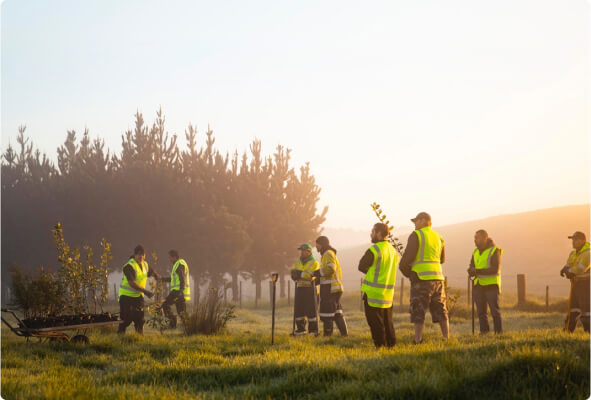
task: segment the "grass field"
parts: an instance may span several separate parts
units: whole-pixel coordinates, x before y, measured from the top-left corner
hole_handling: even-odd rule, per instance
[[[202,336],[185,337],[178,331],[160,333],[149,329],[144,336],[129,334],[120,338],[112,330],[90,331],[91,345],[26,343],[3,327],[1,349],[2,381],[1,392],[4,399],[72,399],[81,398],[114,399],[273,398],[303,398],[356,399],[360,398],[499,399],[539,399],[588,399],[590,379],[589,336],[579,327],[574,334],[562,333],[564,312],[536,313],[515,310],[506,302],[503,311],[505,333],[501,335],[473,336],[465,304],[451,322],[451,339],[443,343],[437,326],[427,322],[424,345],[411,345],[412,328],[406,312],[398,311],[395,316],[398,344],[394,349],[375,350],[356,296],[349,296],[343,302],[351,334],[349,338],[291,337],[291,309],[282,301],[278,310],[276,345],[270,346],[270,311],[267,305],[237,310],[238,319],[232,321],[224,334],[212,337]]]

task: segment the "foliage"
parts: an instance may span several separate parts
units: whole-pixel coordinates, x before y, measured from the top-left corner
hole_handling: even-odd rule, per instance
[[[279,145],[270,157],[264,154],[262,142],[256,140],[242,152],[224,153],[216,148],[216,140],[209,126],[201,135],[193,124],[184,131],[185,143],[181,144],[176,134],[167,132],[165,114],[159,109],[153,123],[148,123],[141,112],[136,112],[133,128],[123,132],[120,153],[111,153],[100,138],[92,139],[88,130],[82,132],[68,131],[64,142],[58,147],[56,166],[37,150],[26,136],[24,126],[19,129],[15,148],[10,143],[2,156],[2,239],[1,256],[3,272],[14,261],[26,266],[43,264],[53,246],[43,227],[53,225],[57,219],[68,227],[68,234],[75,238],[70,247],[61,246],[63,273],[70,283],[68,290],[73,296],[73,308],[81,309],[87,300],[93,303],[104,294],[101,283],[90,289],[89,300],[76,290],[82,286],[81,278],[88,250],[82,255],[76,253],[75,247],[84,250],[83,243],[98,243],[104,235],[117,244],[111,248],[113,258],[123,261],[138,242],[161,253],[175,247],[188,262],[192,278],[201,282],[207,279],[218,288],[228,273],[232,278],[235,299],[238,276],[252,278],[258,285],[272,271],[285,268],[297,257],[293,244],[314,240],[325,218],[327,209],[317,210],[320,190],[307,164],[298,169],[291,165],[291,151]],[[27,243],[35,243],[37,251],[28,251]],[[87,271],[96,281],[99,271]]]
[[[153,300],[146,307],[146,311],[148,315],[146,322],[147,325],[163,333],[169,326],[170,321],[165,316],[162,309],[162,304],[164,303],[166,295],[166,283],[161,280],[150,280],[150,290],[154,295]],[[158,267],[158,258],[157,254],[154,250],[151,254],[154,269]]]
[[[11,272],[12,284],[12,304],[23,313],[24,318],[52,316],[60,314],[66,307],[64,285],[51,273],[45,271],[41,266],[35,278],[20,268],[21,267],[14,265]]]
[[[404,247],[397,237],[394,237],[393,233],[394,227],[393,225],[390,225],[390,222],[385,214],[382,210],[380,205],[375,202],[371,204],[371,206],[374,212],[380,221],[388,226],[390,232],[387,238],[397,251],[402,255]]]
[[[58,260],[61,264],[57,274],[65,289],[67,309],[73,314],[90,313],[91,309],[89,301],[93,301],[95,314],[99,305],[102,311],[108,295],[108,262],[112,258],[110,250],[111,246],[103,237],[101,241],[103,252],[99,266],[93,264],[93,250],[90,246],[85,245],[86,254],[85,263],[82,262],[79,249],[70,247],[64,237],[62,225],[58,222],[52,231],[56,248],[58,253]]]
[[[193,312],[189,314],[182,315],[183,328],[186,335],[203,334],[209,335],[219,333],[227,324],[231,320],[236,318],[234,305],[227,303],[222,300],[222,294],[218,292],[217,288],[210,288],[205,301],[196,306]]]
[[[444,281],[444,291],[446,298],[446,306],[448,311],[448,315],[450,319],[454,313],[457,303],[457,302],[460,297],[460,289],[456,290],[454,294],[450,295],[451,288],[449,287],[447,278],[445,278]]]

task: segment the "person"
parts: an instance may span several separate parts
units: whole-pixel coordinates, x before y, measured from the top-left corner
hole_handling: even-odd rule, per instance
[[[318,286],[316,285],[316,292],[313,291],[313,286],[312,281],[315,279],[314,272],[320,268],[319,264],[312,254],[312,245],[305,243],[297,247],[300,252],[300,257],[291,270],[291,277],[296,283],[294,310],[294,316],[296,325],[296,329],[294,335],[306,335],[306,321],[308,324],[308,333],[318,335],[318,327],[316,303],[318,292]]]
[[[440,235],[431,228],[431,216],[425,212],[420,212],[416,217],[411,219],[415,226],[415,230],[409,236],[406,248],[400,262],[400,271],[411,281],[410,298],[410,319],[414,326],[414,344],[420,344],[422,340],[426,310],[429,309],[431,314],[433,323],[439,323],[444,341],[449,337],[449,330],[448,313],[446,305],[446,294],[444,290],[442,266],[445,260],[445,253],[444,242]]]
[[[578,231],[567,237],[572,240],[572,245],[573,249],[569,255],[565,266],[561,269],[560,274],[571,280],[571,290],[569,300],[569,313],[567,316],[566,328],[570,333],[575,330],[578,318],[580,318],[584,331],[589,332],[590,326],[590,243],[586,241],[586,235],[582,232]]]
[[[391,243],[385,239],[389,234],[389,227],[383,223],[377,223],[372,227],[371,236],[372,244],[360,260],[358,270],[365,274],[361,289],[363,296],[364,307],[366,319],[370,328],[372,339],[377,349],[383,346],[392,347],[396,344],[395,330],[393,325],[392,314],[394,288],[396,277],[396,266],[398,262],[398,254]]]
[[[118,327],[118,333],[123,334],[128,326],[133,322],[135,330],[138,334],[143,334],[144,316],[144,295],[150,298],[154,295],[152,292],[145,288],[148,277],[152,276],[158,279],[159,275],[153,270],[149,268],[148,264],[145,260],[145,251],[142,245],[135,246],[134,252],[127,263],[122,267],[123,275],[118,294],[118,300],[120,304],[120,317],[122,321]]]
[[[188,266],[185,260],[180,258],[178,251],[174,250],[168,252],[170,263],[173,264],[171,274],[169,277],[161,277],[160,279],[164,281],[170,281],[170,291],[162,306],[165,316],[169,319],[170,323],[169,327],[172,329],[176,328],[177,324],[177,317],[173,314],[171,309],[172,305],[176,306],[177,314],[182,317],[182,313],[186,313],[186,302],[190,301],[190,293],[189,270]]]
[[[502,333],[502,322],[499,304],[499,295],[501,291],[501,258],[503,250],[497,247],[492,239],[485,230],[479,230],[475,233],[474,240],[476,247],[473,252],[468,271],[470,277],[474,277],[473,284],[473,294],[479,320],[480,330],[480,334],[486,334],[490,331],[487,314],[487,304],[490,310],[493,319],[494,333]]]
[[[314,274],[320,283],[320,310],[319,315],[320,319],[323,323],[323,328],[324,336],[331,336],[333,332],[333,322],[336,323],[342,337],[348,335],[346,322],[343,313],[342,306],[340,302],[344,289],[342,282],[342,273],[339,261],[336,255],[337,251],[330,244],[329,239],[325,236],[319,236],[315,242],[317,251],[321,254],[320,269],[315,271]]]

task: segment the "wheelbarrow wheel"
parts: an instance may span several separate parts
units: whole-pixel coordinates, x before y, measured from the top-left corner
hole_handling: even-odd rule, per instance
[[[88,337],[86,335],[78,334],[80,335],[75,335],[70,341],[75,344],[82,344],[86,345],[90,342]]]

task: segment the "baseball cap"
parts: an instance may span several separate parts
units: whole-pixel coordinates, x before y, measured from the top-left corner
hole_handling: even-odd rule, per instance
[[[302,243],[298,248],[298,250],[307,250],[311,251],[313,250],[311,245],[307,243]]]
[[[411,219],[412,222],[414,222],[419,219],[425,219],[429,222],[431,222],[431,217],[428,213],[424,212],[419,212],[416,217]]]
[[[584,233],[579,231],[577,231],[573,233],[573,235],[567,237],[570,239],[579,239],[586,240],[586,237]]]

